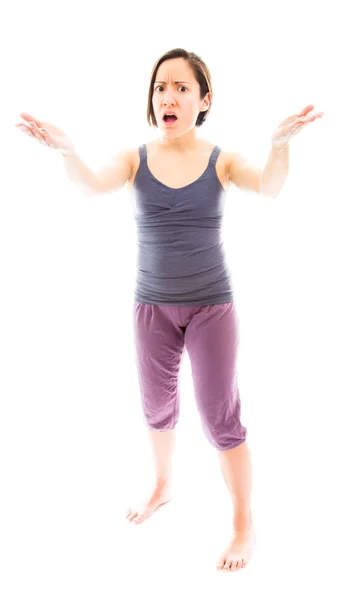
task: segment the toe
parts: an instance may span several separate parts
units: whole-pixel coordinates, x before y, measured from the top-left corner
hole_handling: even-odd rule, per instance
[[[129,514],[128,518],[131,522],[137,515],[137,512],[136,511],[132,511],[130,515]]]
[[[226,557],[225,553],[224,553],[220,555],[216,563],[216,568],[218,569],[222,569],[224,566],[226,561]]]
[[[236,571],[237,567],[236,568],[237,561],[232,561],[231,570],[232,571]]]
[[[239,560],[237,563],[237,569],[241,569],[242,567],[242,560]]]
[[[223,568],[224,571],[229,571],[231,570],[231,566],[232,562],[231,560],[227,560]]]
[[[142,521],[142,517],[143,517],[142,513],[138,513],[136,517],[132,520],[136,523],[140,523]]]

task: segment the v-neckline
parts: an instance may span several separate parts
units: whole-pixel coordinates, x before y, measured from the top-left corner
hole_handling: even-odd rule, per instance
[[[174,188],[167,185],[162,182],[155,177],[151,171],[148,165],[147,160],[147,151],[146,144],[144,144],[145,150],[145,161],[147,169],[149,173],[155,181],[164,187],[175,192],[175,191],[179,191],[187,188],[199,182],[207,172],[210,166],[212,157],[214,151],[217,147],[217,145],[214,146],[211,152],[208,162],[208,164],[204,172],[194,181],[186,185],[179,188]]]

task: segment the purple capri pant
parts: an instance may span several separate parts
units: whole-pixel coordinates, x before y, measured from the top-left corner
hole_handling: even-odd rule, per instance
[[[180,396],[179,381],[179,371],[185,347],[190,359],[195,397],[203,430],[210,444],[220,450],[232,449],[246,440],[246,428],[240,424],[240,398],[237,385],[236,364],[238,341],[238,321],[234,302],[221,304],[200,306],[157,305],[140,303],[135,301],[133,310],[136,353],[136,359],[143,411],[146,423],[150,430],[164,431],[173,429],[178,421]]]

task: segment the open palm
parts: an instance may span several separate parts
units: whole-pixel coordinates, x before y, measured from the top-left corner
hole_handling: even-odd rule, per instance
[[[70,150],[73,148],[73,144],[69,137],[59,128],[48,122],[40,121],[27,113],[24,112],[19,114],[25,122],[17,123],[16,126],[26,134],[37,139],[41,143],[55,149],[64,150]]]
[[[289,143],[290,139],[311,122],[323,116],[324,112],[313,113],[314,105],[312,104],[307,106],[299,113],[286,118],[281,122],[273,134],[272,141],[274,147],[282,147]]]

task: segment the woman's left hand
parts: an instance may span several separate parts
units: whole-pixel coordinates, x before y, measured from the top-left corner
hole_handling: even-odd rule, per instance
[[[314,113],[310,115],[308,114],[314,109],[314,105],[307,105],[299,114],[289,117],[282,121],[272,136],[272,143],[273,147],[278,148],[285,146],[289,143],[289,140],[308,124],[318,118],[323,116],[325,112]]]

